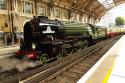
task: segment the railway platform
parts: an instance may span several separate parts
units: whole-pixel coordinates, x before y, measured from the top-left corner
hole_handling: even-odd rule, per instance
[[[118,40],[118,42],[113,45],[109,50],[95,65],[82,77],[76,82],[79,83],[125,83],[125,35],[121,37],[122,38]]]
[[[19,45],[12,45],[14,46],[10,46],[0,47],[0,59],[4,57],[6,57],[8,56],[6,55],[11,56],[12,53],[17,51],[19,49]]]

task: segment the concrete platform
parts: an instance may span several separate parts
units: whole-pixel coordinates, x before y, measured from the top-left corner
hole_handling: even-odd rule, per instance
[[[124,36],[115,44],[114,45],[111,49],[110,47],[110,49],[95,65],[76,83],[125,83],[125,36]]]
[[[11,56],[10,53],[14,53],[15,52],[19,49],[19,45],[14,45],[16,46],[12,46],[0,47],[0,59],[8,56]]]

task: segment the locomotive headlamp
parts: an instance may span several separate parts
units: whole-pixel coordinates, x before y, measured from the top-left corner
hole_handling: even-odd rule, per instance
[[[32,44],[32,48],[33,50],[37,47],[36,46],[33,42]]]

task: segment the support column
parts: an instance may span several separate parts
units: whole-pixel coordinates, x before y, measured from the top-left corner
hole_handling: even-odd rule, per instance
[[[36,17],[37,14],[37,2],[39,1],[35,0],[34,1],[35,6],[34,10],[35,12],[34,13]]]
[[[48,16],[51,18],[53,18],[53,16],[54,10],[53,12],[54,8],[53,10],[54,2],[53,0],[50,0],[47,8],[48,10]]]
[[[87,15],[88,19],[87,22],[90,23],[90,17],[91,16]]]
[[[12,7],[13,5],[12,0],[8,0],[8,15],[10,18],[11,31],[12,35],[12,44],[14,44],[14,33],[15,35],[14,30],[13,17],[13,15],[12,11],[13,11]]]

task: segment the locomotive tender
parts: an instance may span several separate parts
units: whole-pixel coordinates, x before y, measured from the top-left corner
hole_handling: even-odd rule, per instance
[[[21,41],[20,50],[16,52],[16,56],[26,56],[29,58],[39,58],[43,61],[45,61],[52,58],[57,57],[57,58],[62,56],[64,55],[68,55],[72,53],[73,51],[77,51],[87,47],[93,44],[96,40],[104,38],[106,38],[106,32],[107,32],[106,28],[100,28],[91,24],[74,22],[72,21],[62,21],[56,20],[58,19],[52,20],[48,19],[48,17],[40,16],[36,16],[38,17],[35,17],[29,21],[26,22],[23,29],[24,29],[24,39]]]

